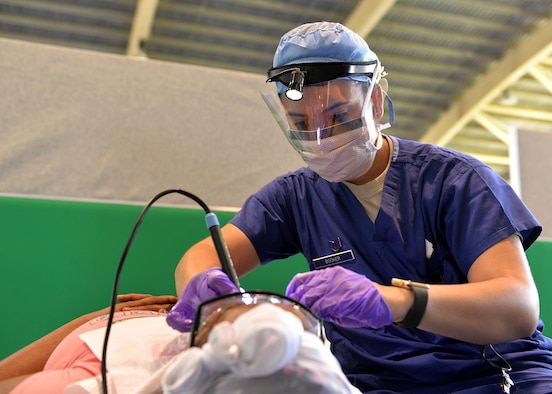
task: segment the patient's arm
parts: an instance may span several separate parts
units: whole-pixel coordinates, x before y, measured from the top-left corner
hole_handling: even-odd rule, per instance
[[[70,333],[83,324],[95,318],[109,313],[109,306],[104,309],[89,313],[81,316],[60,327],[0,361],[0,381],[23,375],[27,375],[42,371],[49,357],[58,344]],[[176,301],[176,297],[172,296],[152,296],[148,294],[126,294],[118,296],[119,303],[116,306],[115,311],[128,310],[140,310],[165,311],[170,310]]]
[[[51,354],[57,345],[72,331],[88,321],[105,313],[98,311],[81,316],[58,328],[28,345],[4,359],[0,363],[0,381],[24,375],[26,376],[43,370],[45,364]]]

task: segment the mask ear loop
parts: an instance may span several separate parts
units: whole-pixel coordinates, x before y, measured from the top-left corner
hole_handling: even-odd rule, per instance
[[[388,74],[382,68],[381,72],[382,76],[379,83],[385,96],[385,101],[386,99],[388,109],[389,117],[389,122],[380,125],[380,130],[386,129],[390,127],[395,121],[395,115],[394,106],[392,101],[388,93],[388,80],[384,77]]]
[[[385,96],[385,100],[387,104],[389,115],[389,122],[382,124],[377,124],[379,131],[389,128],[395,121],[395,115],[394,106],[392,101],[388,93],[388,82],[386,78],[388,74],[383,66],[378,62],[377,66],[374,72],[374,75],[371,82],[371,85],[375,84],[379,84]],[[370,96],[373,89],[373,86],[370,90]]]
[[[492,344],[484,346],[482,350],[482,356],[485,361],[490,365],[500,370],[503,380],[501,384],[499,385],[503,392],[507,394],[512,394],[515,392],[514,383],[508,373],[512,371],[512,368],[508,361],[504,359],[502,355],[498,353]],[[486,348],[489,347],[498,358],[503,362],[504,366],[501,366],[488,359],[486,355]]]
[[[394,106],[392,101],[390,97],[387,92],[388,91],[384,91],[387,103],[389,115],[389,119],[388,126],[389,128],[395,121],[395,117]]]

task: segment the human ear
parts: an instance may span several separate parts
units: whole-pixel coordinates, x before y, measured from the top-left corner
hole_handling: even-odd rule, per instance
[[[383,117],[384,111],[384,107],[383,92],[381,86],[378,84],[376,84],[373,89],[372,93],[372,97],[371,97],[373,105],[373,114],[374,120],[378,121]]]

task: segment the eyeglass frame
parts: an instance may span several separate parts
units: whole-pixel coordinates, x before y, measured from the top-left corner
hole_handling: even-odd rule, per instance
[[[262,302],[277,305],[284,305],[294,307],[303,314],[311,324],[314,330],[313,334],[317,335],[324,343],[325,340],[323,330],[323,326],[322,319],[308,307],[293,299],[284,295],[268,291],[244,291],[224,295],[207,300],[198,305],[190,333],[190,347],[195,346],[194,342],[201,328],[203,328],[208,319],[216,312],[221,312],[228,306],[263,304],[255,302],[247,303],[231,303],[223,304],[216,308],[206,317],[202,319],[202,309],[211,304],[215,304],[220,301],[239,297],[242,301],[244,295],[248,294],[252,295],[249,299],[253,299],[257,296],[266,296],[275,297],[281,300],[287,301],[289,303],[277,302]]]

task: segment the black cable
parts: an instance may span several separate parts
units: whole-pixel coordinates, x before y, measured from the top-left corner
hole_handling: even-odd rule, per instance
[[[485,361],[490,365],[500,370],[502,381],[499,385],[503,393],[514,394],[516,390],[514,381],[511,378],[508,373],[512,371],[512,368],[509,362],[496,350],[492,344],[484,345],[482,352],[482,356]],[[486,355],[486,348],[489,347],[492,351],[499,359],[503,364],[502,366],[490,360]]]
[[[115,276],[110,308],[109,317],[107,323],[103,346],[101,363],[102,385],[103,393],[108,394],[106,359],[107,357],[107,348],[109,336],[111,329],[115,310],[115,306],[117,302],[117,297],[119,281],[123,265],[130,248],[130,246],[145,215],[151,206],[159,199],[169,194],[176,193],[186,196],[198,203],[207,214],[211,213],[209,207],[198,197],[193,194],[181,189],[169,189],[158,194],[149,201],[143,209],[139,216],[122,254]]]
[[[507,371],[508,372],[512,371],[512,368],[509,362],[496,350],[492,344],[488,344],[490,345],[485,345],[482,350],[482,356],[485,361],[492,366],[498,369]],[[494,354],[498,357],[500,361],[502,361],[504,365],[502,366],[499,365],[487,358],[486,353],[486,349],[487,347],[491,349]]]

